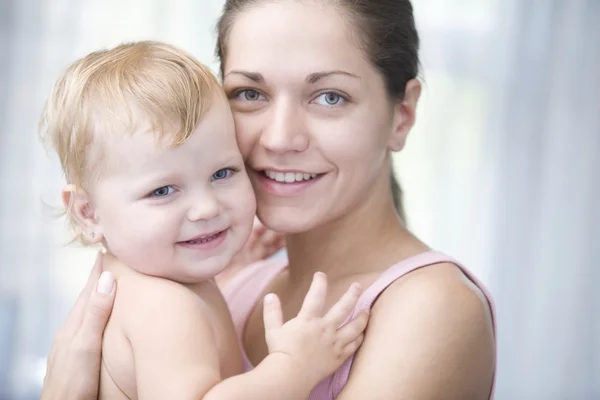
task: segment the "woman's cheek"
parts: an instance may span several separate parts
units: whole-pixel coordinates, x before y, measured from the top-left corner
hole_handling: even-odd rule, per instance
[[[234,117],[237,143],[240,149],[240,151],[244,159],[247,159],[254,146],[254,144],[260,136],[260,125],[254,119],[238,114],[234,113]]]

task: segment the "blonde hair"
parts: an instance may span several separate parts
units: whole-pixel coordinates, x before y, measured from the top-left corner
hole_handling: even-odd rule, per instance
[[[105,167],[100,161],[103,145],[112,133],[131,132],[141,124],[148,123],[158,139],[168,139],[170,145],[179,145],[188,139],[213,103],[216,94],[224,95],[218,80],[212,72],[186,52],[168,44],[148,41],[121,44],[113,48],[94,52],[72,63],[56,81],[44,108],[40,122],[40,137],[57,153],[67,182],[84,189],[91,180],[100,176]]]

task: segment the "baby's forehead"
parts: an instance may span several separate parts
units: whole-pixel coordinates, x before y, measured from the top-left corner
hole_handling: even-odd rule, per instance
[[[161,158],[164,154],[172,149],[168,135],[159,135],[148,127],[143,127],[132,132],[122,133],[112,133],[104,136],[100,141],[98,148],[99,148],[98,161],[112,164],[113,167],[119,167],[124,168],[152,162]]]
[[[195,127],[188,127],[184,132],[178,124],[167,119],[157,119],[133,109],[134,112],[121,115],[111,114],[112,118],[101,118],[109,115],[96,114],[93,126],[93,141],[90,167],[99,168],[106,174],[127,173],[141,174],[149,169],[166,168],[173,170],[184,163],[187,167],[198,168],[199,162],[203,165],[218,164],[222,158],[232,153],[239,154],[232,123],[230,129],[222,128],[231,117],[228,103],[223,100],[223,104],[215,101]]]

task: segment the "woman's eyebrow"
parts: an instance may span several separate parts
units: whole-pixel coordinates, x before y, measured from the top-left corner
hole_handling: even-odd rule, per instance
[[[224,76],[228,76],[233,74],[237,75],[241,75],[257,83],[262,83],[266,82],[262,74],[255,72],[243,71],[237,70],[233,70],[229,72]]]
[[[328,71],[315,72],[307,76],[306,83],[313,84],[324,78],[334,75],[342,75],[350,77],[357,79],[362,79],[357,75],[346,71],[340,70],[332,70]]]
[[[306,82],[310,84],[315,84],[320,80],[333,75],[342,75],[357,79],[362,79],[357,75],[346,71],[340,70],[330,70],[328,71],[322,71],[309,74],[306,78]],[[255,82],[256,83],[260,84],[265,82],[263,75],[257,72],[244,71],[238,70],[233,70],[229,72],[224,76],[235,75],[241,75]]]

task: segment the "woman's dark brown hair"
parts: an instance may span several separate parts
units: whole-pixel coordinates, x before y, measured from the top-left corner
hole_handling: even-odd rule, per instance
[[[388,94],[395,102],[404,99],[406,84],[417,77],[419,70],[419,39],[415,24],[412,5],[410,0],[331,0],[333,4],[349,17],[354,24],[360,46],[383,77]],[[221,74],[223,74],[223,67],[227,52],[227,39],[236,15],[251,6],[268,0],[227,0],[217,26],[218,36],[216,52],[221,65]],[[402,199],[402,190],[392,170],[391,175],[391,186],[395,207],[402,220],[406,221]]]

